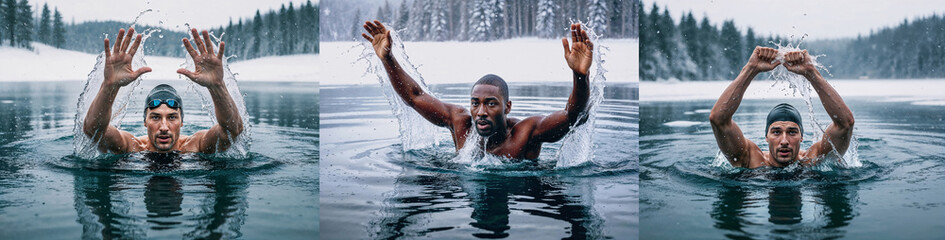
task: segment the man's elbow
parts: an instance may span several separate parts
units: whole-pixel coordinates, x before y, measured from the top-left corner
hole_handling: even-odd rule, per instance
[[[835,119],[835,124],[840,128],[846,130],[850,130],[854,127],[855,122],[854,118],[852,116],[842,119]]]
[[[721,114],[718,113],[714,111],[710,113],[709,118],[709,122],[714,126],[718,126],[722,125],[727,122],[730,119],[722,117]]]
[[[96,132],[97,132],[93,125],[87,122],[83,124],[83,133],[89,138],[93,138]]]

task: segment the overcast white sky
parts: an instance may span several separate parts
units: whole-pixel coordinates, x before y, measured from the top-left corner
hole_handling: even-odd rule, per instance
[[[210,28],[227,24],[232,16],[235,23],[240,18],[252,17],[258,8],[263,14],[270,9],[278,10],[283,3],[287,6],[290,1],[297,8],[307,0],[211,0],[193,0],[189,1],[181,0],[30,0],[31,4],[39,7],[34,7],[34,13],[39,14],[44,3],[48,3],[51,9],[57,6],[63,17],[64,21],[70,22],[74,19],[77,23],[94,20],[114,20],[131,22],[143,11],[150,9],[154,11],[145,14],[140,18],[139,23],[150,25],[158,25],[163,21],[162,26],[168,28],[176,30],[184,30],[184,23],[188,23],[192,26],[198,28]],[[320,0],[312,0],[316,5]]]
[[[723,20],[734,19],[737,26],[744,31],[750,25],[756,32],[765,35],[774,33],[784,36],[809,34],[809,39],[823,39],[845,37],[855,37],[859,33],[866,35],[870,30],[899,24],[905,19],[914,19],[920,16],[928,16],[934,13],[941,15],[945,13],[945,0],[778,0],[704,0],[700,1],[688,0],[644,0],[644,9],[649,13],[654,1],[662,9],[668,7],[671,14],[678,24],[680,15],[691,10],[698,21],[707,15],[714,24],[719,25]]]

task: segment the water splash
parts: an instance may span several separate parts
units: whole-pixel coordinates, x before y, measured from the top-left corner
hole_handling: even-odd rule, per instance
[[[594,158],[593,136],[596,123],[597,113],[599,106],[603,100],[603,91],[606,79],[605,75],[607,71],[603,66],[604,62],[603,57],[610,50],[601,44],[600,37],[594,30],[595,26],[582,24],[591,40],[594,44],[593,55],[593,63],[590,70],[589,82],[590,84],[590,92],[588,104],[586,110],[580,115],[578,119],[588,119],[582,124],[578,125],[580,121],[570,128],[569,132],[561,141],[561,146],[556,157],[556,168],[574,167],[589,162],[593,162]]]
[[[440,144],[447,140],[448,132],[430,123],[409,106],[398,96],[390,82],[383,65],[377,56],[370,42],[362,41],[361,45],[363,48],[357,60],[367,62],[368,66],[364,75],[372,73],[376,75],[398,121],[403,151],[417,150]],[[406,53],[402,39],[392,26],[388,26],[391,30],[391,53],[396,58],[405,72],[415,80],[424,92],[439,98],[426,84],[417,67],[411,63]]]

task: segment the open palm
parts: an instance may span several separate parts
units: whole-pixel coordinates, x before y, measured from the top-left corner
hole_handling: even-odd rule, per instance
[[[125,29],[120,29],[113,49],[109,49],[110,43],[108,38],[104,39],[105,58],[105,66],[104,71],[105,81],[109,83],[113,83],[120,87],[125,86],[137,79],[141,74],[152,71],[150,67],[143,67],[136,70],[132,69],[132,64],[133,58],[140,44],[142,36],[140,34],[136,36],[132,45],[130,40],[134,34],[134,28],[130,28],[125,36]]]
[[[565,50],[565,58],[570,68],[575,72],[580,74],[587,75],[593,60],[593,44],[588,37],[587,33],[582,29],[580,24],[572,24],[571,29],[572,41],[570,47],[566,37],[561,39]]]
[[[223,71],[222,58],[225,52],[225,43],[221,41],[219,44],[219,52],[214,55],[212,42],[207,31],[202,31],[203,39],[199,37],[196,29],[190,29],[196,46],[196,50],[187,38],[181,39],[185,47],[195,64],[195,71],[190,71],[183,68],[179,69],[176,73],[183,74],[193,81],[198,84],[205,87],[218,86],[223,84]]]
[[[371,42],[373,46],[378,57],[383,58],[388,57],[390,53],[391,48],[390,31],[379,21],[375,20],[374,22],[366,22],[363,26],[370,35],[362,33],[362,37]]]

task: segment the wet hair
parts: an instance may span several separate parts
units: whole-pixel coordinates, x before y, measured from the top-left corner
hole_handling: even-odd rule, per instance
[[[507,83],[500,77],[496,75],[492,74],[487,74],[478,80],[473,86],[473,88],[478,85],[491,85],[500,88],[500,93],[505,101],[509,101],[509,92]]]
[[[179,107],[177,108],[180,113],[182,119],[183,115],[182,101],[175,88],[167,84],[161,84],[154,87],[149,93],[146,99],[145,104],[144,118],[147,119],[148,108],[149,110],[148,104],[153,100],[157,99],[163,101],[168,99],[172,99],[178,102]]]
[[[797,124],[799,128],[801,133],[803,133],[803,128],[801,115],[797,109],[791,105],[786,103],[781,103],[774,107],[769,113],[767,117],[766,126],[764,131],[766,135],[772,123],[779,121],[786,121],[793,122]]]

